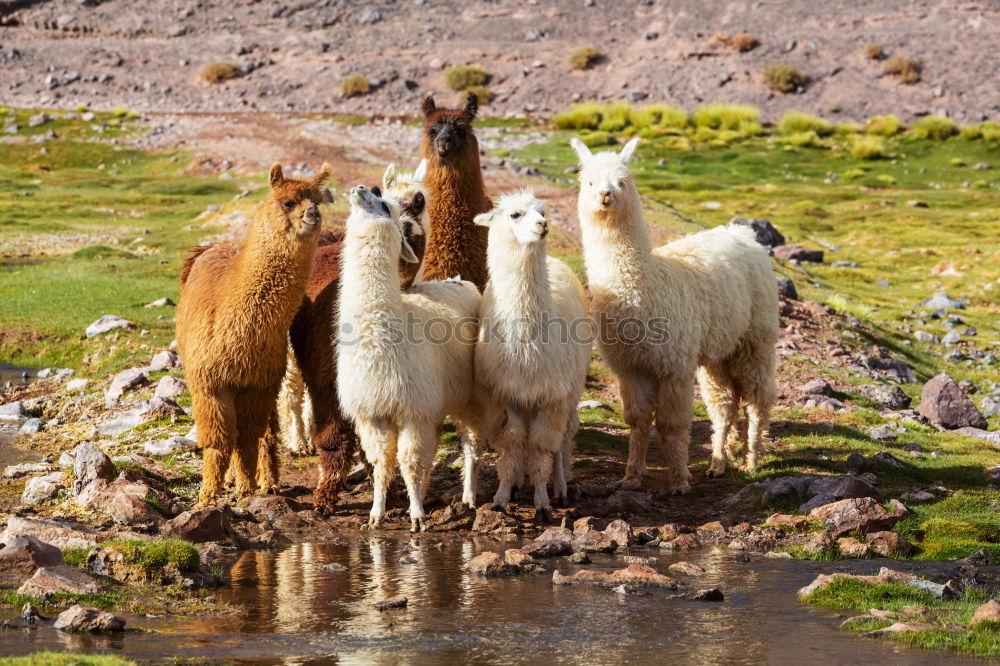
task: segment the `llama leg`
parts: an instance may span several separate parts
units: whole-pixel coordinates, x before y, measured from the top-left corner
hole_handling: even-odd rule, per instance
[[[571,404],[568,411],[568,416],[561,446],[556,455],[555,468],[554,497],[560,506],[566,506],[568,502],[568,491],[567,482],[572,476],[572,459],[574,448],[574,438],[579,426],[579,419],[575,404]]]
[[[417,532],[426,528],[424,521],[426,516],[423,506],[423,501],[427,486],[427,471],[432,467],[437,441],[436,437],[437,429],[436,424],[432,422],[407,423],[401,430],[399,436],[397,459],[409,498],[409,513],[411,520],[411,532]]]
[[[690,490],[690,473],[688,469],[690,431],[692,420],[694,372],[679,376],[669,377],[659,384],[656,412],[657,429],[664,447],[669,467],[668,490],[671,494],[687,494]]]
[[[475,428],[463,421],[458,424],[458,429],[461,435],[463,454],[463,491],[462,502],[472,509],[476,509],[476,498],[478,481],[477,474],[477,463],[479,451],[479,434]]]
[[[279,482],[278,448],[280,427],[277,410],[273,410],[269,419],[268,426],[258,448],[257,480],[257,491],[262,494],[277,490]]]
[[[386,510],[386,494],[394,473],[398,432],[394,426],[387,421],[379,423],[359,422],[358,427],[362,447],[368,460],[373,466],[373,503],[367,528],[372,529],[380,527]]]
[[[639,489],[646,466],[646,453],[648,448],[656,388],[654,383],[650,378],[640,375],[623,373],[620,379],[620,388],[623,405],[624,419],[630,427],[629,442],[629,455],[623,487],[629,489]]]
[[[727,460],[725,450],[725,445],[731,428],[736,418],[739,401],[731,382],[724,369],[718,366],[699,368],[697,375],[703,399],[713,427],[711,464],[707,472],[709,478],[719,477],[724,474]]]
[[[554,459],[562,448],[566,425],[565,411],[561,405],[553,408],[544,408],[539,411],[529,428],[527,442],[528,457],[527,462],[530,476],[534,485],[534,507],[545,515],[551,510],[547,490],[547,485],[551,476]]]
[[[742,452],[745,453],[747,440],[747,433],[748,423],[746,418],[739,419],[739,409],[737,409],[736,415],[736,419],[727,439],[726,448],[725,452],[728,460],[733,462]],[[745,405],[744,407],[744,417],[745,415]]]
[[[198,437],[203,449],[203,461],[202,484],[199,494],[198,507],[207,507],[213,504],[221,491],[225,474],[233,452],[236,447],[236,420],[233,396],[227,392],[213,394],[194,393],[193,400],[195,420],[199,430]]]
[[[526,434],[526,426],[523,418],[515,409],[506,409],[506,421],[503,426],[495,431],[491,443],[498,453],[496,468],[499,481],[498,489],[493,500],[493,508],[505,509],[510,501],[512,485],[515,478],[519,474],[519,469],[523,470],[523,447]]]
[[[261,456],[261,448],[266,445],[263,440],[274,408],[274,399],[267,400],[268,391],[246,390],[239,395],[237,403],[237,448],[239,452],[237,459],[235,492],[239,498],[253,494],[257,486],[258,462]]]
[[[775,381],[775,366],[776,362],[773,343],[765,341],[745,348],[734,359],[730,372],[739,379],[746,408],[746,420],[745,461],[741,469],[748,473],[754,472],[760,455],[764,446],[763,439],[769,424],[770,410],[777,397],[777,387]]]
[[[313,444],[316,429],[313,412],[313,405],[311,393],[307,386],[303,385],[303,396],[302,403],[301,418],[303,429],[303,434],[302,438],[303,442],[302,455],[316,455],[316,450]]]
[[[338,499],[339,490],[350,469],[357,446],[357,439],[353,427],[340,413],[335,391],[331,391],[314,397],[313,403],[316,427],[313,439],[314,446],[319,454],[318,466],[319,470],[318,480],[314,493],[314,504],[317,511],[328,515],[332,514]]]
[[[281,431],[282,439],[287,449],[295,455],[304,455],[308,444],[305,440],[306,432],[302,416],[305,388],[301,373],[296,362],[293,354],[289,351],[285,375],[282,382],[278,400],[278,409],[282,427]]]

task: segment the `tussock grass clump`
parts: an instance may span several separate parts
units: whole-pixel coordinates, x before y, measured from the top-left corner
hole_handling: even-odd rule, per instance
[[[951,119],[941,116],[927,116],[917,121],[913,126],[911,130],[912,135],[918,139],[945,140],[957,134],[958,130],[955,124]]]
[[[755,48],[759,45],[759,41],[752,35],[746,32],[741,32],[730,36],[726,36],[719,33],[715,34],[715,41],[720,44],[728,47],[738,52],[747,52]]]
[[[884,138],[876,135],[859,135],[852,138],[849,143],[848,148],[852,156],[858,159],[866,161],[880,159],[886,156],[887,146]]]
[[[463,106],[465,104],[467,93],[474,93],[477,97],[478,102],[481,104],[488,104],[495,98],[495,93],[489,87],[483,86],[471,86],[460,92],[459,101]]]
[[[809,114],[797,112],[788,112],[782,117],[777,126],[778,131],[785,136],[790,135],[808,132],[813,132],[819,136],[828,136],[834,133],[834,128],[830,123],[818,117]]]
[[[226,62],[207,63],[201,70],[200,76],[204,81],[214,84],[220,83],[240,76],[240,71],[236,64]]]
[[[489,76],[485,70],[479,67],[460,65],[448,68],[445,73],[445,80],[448,86],[457,91],[462,91],[474,86],[482,86],[487,83]]]
[[[854,123],[842,123],[834,125],[834,135],[840,137],[846,137],[858,134],[862,130]]]
[[[917,507],[914,515],[903,520],[896,526],[896,531],[919,546],[921,550],[918,559],[936,560],[965,558],[984,548],[1000,557],[1000,513],[996,508],[1000,503],[1000,492],[991,490],[961,490],[938,502]]]
[[[901,83],[906,84],[913,84],[919,81],[921,77],[922,65],[918,60],[899,55],[895,55],[886,60],[883,66],[883,71],[887,74],[896,76]]]
[[[652,125],[669,128],[682,129],[688,125],[689,119],[687,114],[682,110],[666,104],[651,104],[643,108],[643,111],[652,115],[653,119]]]
[[[810,130],[808,131],[792,133],[786,136],[788,144],[795,147],[820,147],[822,144],[819,135],[816,131]]]
[[[603,58],[603,54],[595,47],[591,45],[585,45],[575,49],[570,53],[568,61],[571,68],[575,70],[585,70],[596,64]]]
[[[56,652],[44,651],[22,656],[0,658],[0,666],[134,666],[135,662],[118,656],[97,654],[81,654],[66,652]]]
[[[979,139],[994,140],[1000,138],[1000,125],[992,121],[988,121],[977,125],[967,125],[963,127],[960,132],[961,139],[969,140],[975,140]]]
[[[762,74],[764,84],[769,88],[773,90],[785,93],[794,91],[805,84],[806,80],[805,76],[797,69],[789,65],[783,64],[772,64],[764,67]]]
[[[589,147],[594,149],[605,148],[609,146],[617,145],[617,139],[611,133],[600,131],[594,131],[581,134],[580,138],[583,143]]]
[[[873,43],[869,43],[864,49],[864,56],[870,60],[881,60],[885,58],[885,53],[880,45]]]
[[[585,102],[576,105],[565,111],[555,115],[552,119],[557,128],[566,130],[569,129],[581,130],[586,129],[596,129],[601,122],[603,106],[596,102]]]
[[[363,74],[350,74],[341,81],[341,88],[343,93],[348,97],[360,96],[368,94],[371,88],[369,80]]]
[[[901,130],[901,124],[899,118],[892,114],[871,117],[866,126],[866,132],[869,134],[888,137],[896,135]]]
[[[171,566],[181,571],[189,571],[197,568],[200,562],[199,554],[194,545],[186,541],[173,539],[163,540],[118,540],[105,543],[102,546],[125,555],[127,564],[138,566],[149,577],[153,577],[162,572],[164,568]]]
[[[843,173],[843,179],[846,181],[852,181],[860,179],[865,177],[866,173],[863,169],[857,168],[853,168],[855,169],[850,169]]]
[[[599,130],[605,132],[639,131],[648,129],[652,131],[652,135],[660,136],[679,133],[688,125],[687,113],[666,104],[651,104],[637,109],[626,102],[616,102],[609,104],[603,104],[596,102],[585,102],[576,105],[568,110],[553,117],[553,123],[560,129],[585,130]]]
[[[602,113],[602,119],[597,129],[606,132],[620,132],[632,124],[632,120],[635,113],[634,109],[627,102],[616,102],[605,108]],[[642,118],[639,122],[643,122]]]
[[[705,128],[715,130],[731,130],[743,132],[749,134],[760,134],[761,128],[758,110],[752,106],[735,104],[720,103],[702,106],[692,114],[691,119],[696,128]]]

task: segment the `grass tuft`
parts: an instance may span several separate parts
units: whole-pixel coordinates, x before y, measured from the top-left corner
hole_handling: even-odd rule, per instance
[[[778,131],[785,136],[807,132],[812,132],[819,136],[828,136],[834,134],[834,129],[832,125],[823,119],[805,113],[795,112],[788,112],[782,117],[777,126]]]
[[[346,97],[351,97],[367,95],[371,89],[370,81],[362,74],[356,73],[347,76],[341,82],[341,90]]]
[[[208,63],[201,69],[200,76],[203,80],[209,83],[216,84],[239,77],[240,75],[240,70],[235,64],[227,62]]]
[[[866,132],[870,134],[887,137],[895,136],[901,130],[901,124],[899,119],[896,115],[890,114],[885,115],[875,116],[871,117],[866,126]]]
[[[103,543],[102,547],[110,549],[125,555],[127,564],[138,566],[148,578],[154,578],[163,572],[164,568],[171,566],[181,571],[190,571],[196,569],[200,562],[199,554],[194,545],[186,541],[174,539],[162,540],[117,540]]]
[[[887,74],[896,76],[899,81],[904,84],[913,84],[919,81],[921,77],[922,65],[918,60],[898,55],[895,55],[886,60],[883,66],[883,71]]]
[[[584,70],[588,69],[599,62],[603,58],[603,54],[595,47],[591,45],[587,45],[576,48],[570,53],[568,61],[571,68],[575,70]]]
[[[792,92],[805,85],[806,81],[806,77],[797,69],[787,64],[771,64],[764,67],[762,74],[764,83],[769,89],[785,93]]]
[[[486,84],[489,78],[488,73],[481,67],[460,65],[448,68],[445,73],[445,80],[448,86],[454,90],[459,91],[463,91],[475,86],[482,86]]]
[[[22,656],[10,657],[0,657],[0,666],[134,666],[135,662],[115,655],[105,654],[81,654],[66,652],[60,652],[44,651]]]
[[[701,107],[692,114],[691,120],[697,128],[706,128],[714,130],[732,130],[736,131],[751,130],[759,131],[760,125],[759,113],[757,109],[748,105],[717,103]]]
[[[911,134],[918,139],[929,139],[939,141],[945,140],[957,134],[958,130],[955,124],[951,119],[941,116],[927,116],[917,121],[913,126],[911,130]]]
[[[849,142],[849,150],[852,156],[858,159],[867,161],[880,159],[886,156],[887,150],[887,145],[883,137],[875,135],[858,135],[851,138]]]
[[[885,58],[885,53],[883,49],[880,45],[873,43],[868,43],[864,49],[864,56],[870,60],[881,60]]]

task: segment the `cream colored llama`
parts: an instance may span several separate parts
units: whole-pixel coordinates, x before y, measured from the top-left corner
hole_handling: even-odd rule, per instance
[[[489,435],[491,444],[499,453],[497,468],[499,484],[493,505],[506,509],[514,480],[524,468],[534,486],[534,507],[545,514],[551,508],[546,487],[555,464],[554,494],[556,499],[567,500],[566,480],[571,466],[573,439],[578,426],[577,401],[584,388],[591,354],[591,327],[587,315],[585,290],[567,264],[546,255],[548,227],[543,205],[529,189],[503,195],[494,209],[475,218],[477,224],[489,227],[488,259],[489,277],[480,310],[480,335],[476,350],[477,397],[484,419],[482,432]]]
[[[593,312],[598,325],[598,351],[618,377],[626,422],[630,425],[629,456],[624,485],[635,489],[641,484],[653,415],[670,464],[668,490],[675,494],[689,493],[688,453],[695,373],[699,370],[702,392],[713,426],[711,476],[722,475],[726,466],[725,445],[741,404],[746,405],[748,440],[744,470],[754,471],[776,395],[774,346],[778,337],[778,299],[770,258],[747,227],[718,228],[690,235],[653,250],[633,177],[627,166],[639,141],[632,139],[618,155],[608,150],[595,155],[578,139],[571,141],[580,161],[579,216]]]
[[[398,259],[418,260],[403,240],[398,218],[394,220],[388,204],[361,185],[352,189],[344,245],[340,286],[337,388],[343,412],[355,422],[365,455],[374,468],[374,497],[368,527],[379,527],[385,515],[386,491],[398,462],[410,501],[411,530],[423,529],[425,516],[423,505],[443,421],[447,414],[468,425],[472,420],[473,359],[480,295],[472,283],[454,280],[423,282],[404,292],[400,288]]]

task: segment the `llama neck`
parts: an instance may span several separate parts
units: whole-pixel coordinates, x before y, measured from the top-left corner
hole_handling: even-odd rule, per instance
[[[604,217],[596,219],[583,210],[579,210],[585,262],[589,284],[615,288],[620,287],[637,289],[645,283],[644,274],[651,259],[652,247],[646,222],[643,215],[637,191],[633,190],[627,196],[627,204],[613,211],[598,213]]]
[[[240,252],[230,279],[228,292],[246,321],[278,321],[290,320],[300,303],[308,276],[312,256],[319,234],[312,234],[308,239],[290,240],[285,233],[273,231],[264,215],[258,215],[254,220],[249,235]]]
[[[350,319],[372,315],[390,315],[398,313],[402,308],[401,288],[398,267],[398,257],[387,248],[399,245],[399,239],[392,239],[384,225],[370,225],[360,234],[348,234],[345,239],[340,280],[341,295],[340,316],[345,323],[350,323]]]
[[[496,314],[509,319],[534,319],[552,310],[552,303],[547,264],[547,258],[544,242],[539,242],[527,247],[519,245],[500,249],[501,242],[490,240],[489,267],[491,287],[494,299]]]

